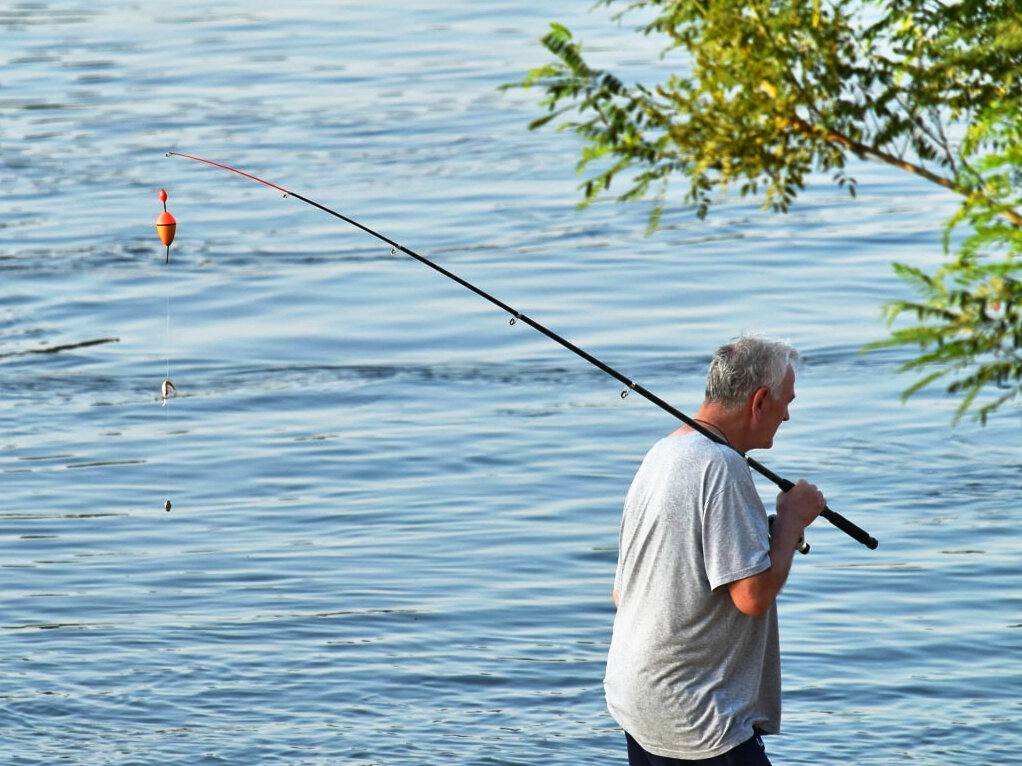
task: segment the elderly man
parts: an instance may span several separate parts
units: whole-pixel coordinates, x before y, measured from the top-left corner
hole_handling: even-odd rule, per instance
[[[645,457],[631,485],[624,505],[614,596],[617,609],[605,679],[608,710],[625,731],[630,766],[673,766],[692,762],[717,766],[770,766],[760,736],[780,732],[780,659],[775,599],[786,580],[804,530],[827,505],[819,489],[803,480],[777,498],[775,520],[771,525],[743,456],[748,450],[769,448],[793,401],[797,352],[785,343],[745,335],[719,348],[709,366],[705,398],[694,420],[725,442],[719,444],[685,425],[655,444]]]

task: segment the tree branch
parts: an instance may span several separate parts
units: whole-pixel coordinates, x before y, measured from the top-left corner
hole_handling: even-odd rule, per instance
[[[939,175],[921,166],[906,161],[894,155],[854,140],[835,132],[816,127],[796,116],[787,122],[787,126],[805,135],[821,137],[828,141],[839,144],[861,158],[872,158],[919,176],[929,181],[960,194],[968,195],[971,191],[964,191],[950,179]],[[1022,226],[1022,215],[1011,209],[1006,209],[1000,212],[1013,223]]]

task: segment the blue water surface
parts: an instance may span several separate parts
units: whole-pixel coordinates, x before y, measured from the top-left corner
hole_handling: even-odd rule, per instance
[[[881,540],[872,552],[820,521],[781,598],[786,732],[768,743],[774,764],[1017,764],[1022,750],[1019,408],[1009,404],[986,425],[951,422],[956,403],[936,388],[902,403],[904,351],[861,353],[862,344],[885,336],[879,307],[908,293],[889,268],[892,259],[931,268],[941,259],[940,225],[957,203],[943,190],[879,165],[856,164],[857,200],[819,179],[786,217],[762,213],[754,200],[725,200],[703,223],[683,204],[671,204],[658,234],[644,236],[648,205],[605,202],[579,212],[574,137],[526,130],[540,94],[497,89],[547,59],[537,41],[554,19],[572,26],[596,61],[640,80],[684,64],[658,58],[656,44],[587,2],[292,2],[17,2],[0,9],[0,166],[0,473],[3,597],[0,601],[0,761],[11,764],[624,764],[623,738],[604,708],[601,683],[613,612],[610,600],[621,500],[644,450],[675,425],[668,416],[538,333],[376,239],[275,190],[165,152],[189,152],[233,165],[337,209],[453,270],[586,349],[688,412],[698,407],[708,353],[743,329],[787,337],[805,354],[792,419],[760,460],[783,475],[818,482],[833,506]],[[153,227],[162,187],[179,226],[168,264]],[[161,407],[160,383],[168,377],[179,394]],[[767,503],[777,490],[760,480]]]

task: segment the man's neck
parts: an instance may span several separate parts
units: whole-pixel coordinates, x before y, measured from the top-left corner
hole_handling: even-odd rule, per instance
[[[715,404],[704,403],[692,419],[700,426],[721,439],[730,446],[743,454],[749,447],[747,436],[748,431],[748,423],[744,411],[740,409],[735,410],[727,409]],[[683,426],[674,433],[687,432],[691,430],[688,426]]]

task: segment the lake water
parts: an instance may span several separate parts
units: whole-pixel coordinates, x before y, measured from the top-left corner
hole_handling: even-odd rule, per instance
[[[707,354],[738,331],[754,330],[791,339],[805,354],[791,419],[761,461],[782,475],[818,482],[833,506],[881,540],[871,552],[821,520],[781,599],[786,733],[768,742],[774,764],[996,765],[1022,762],[1022,624],[1019,408],[1007,406],[986,426],[950,423],[956,403],[934,389],[902,404],[904,351],[860,354],[863,343],[885,336],[879,306],[907,292],[889,269],[892,259],[932,267],[940,258],[939,225],[956,204],[944,191],[879,166],[855,166],[860,196],[852,201],[822,178],[784,218],[761,213],[752,200],[723,203],[704,223],[676,205],[655,237],[643,236],[648,206],[603,203],[579,212],[574,137],[526,130],[540,94],[496,90],[547,58],[537,41],[553,19],[577,30],[597,60],[637,78],[657,75],[656,46],[583,2],[318,2],[13,2],[0,7],[2,192],[0,199],[0,533],[2,537],[0,760],[9,764],[623,764],[623,738],[603,707],[602,676],[613,611],[610,599],[621,501],[644,450],[675,426],[670,417],[521,323],[378,241],[294,199],[222,171],[164,154],[188,152],[237,166],[341,211],[453,270],[563,335],[688,412],[698,408]],[[179,226],[168,266],[153,227],[162,187]],[[179,394],[161,407],[160,383],[169,376]]]

